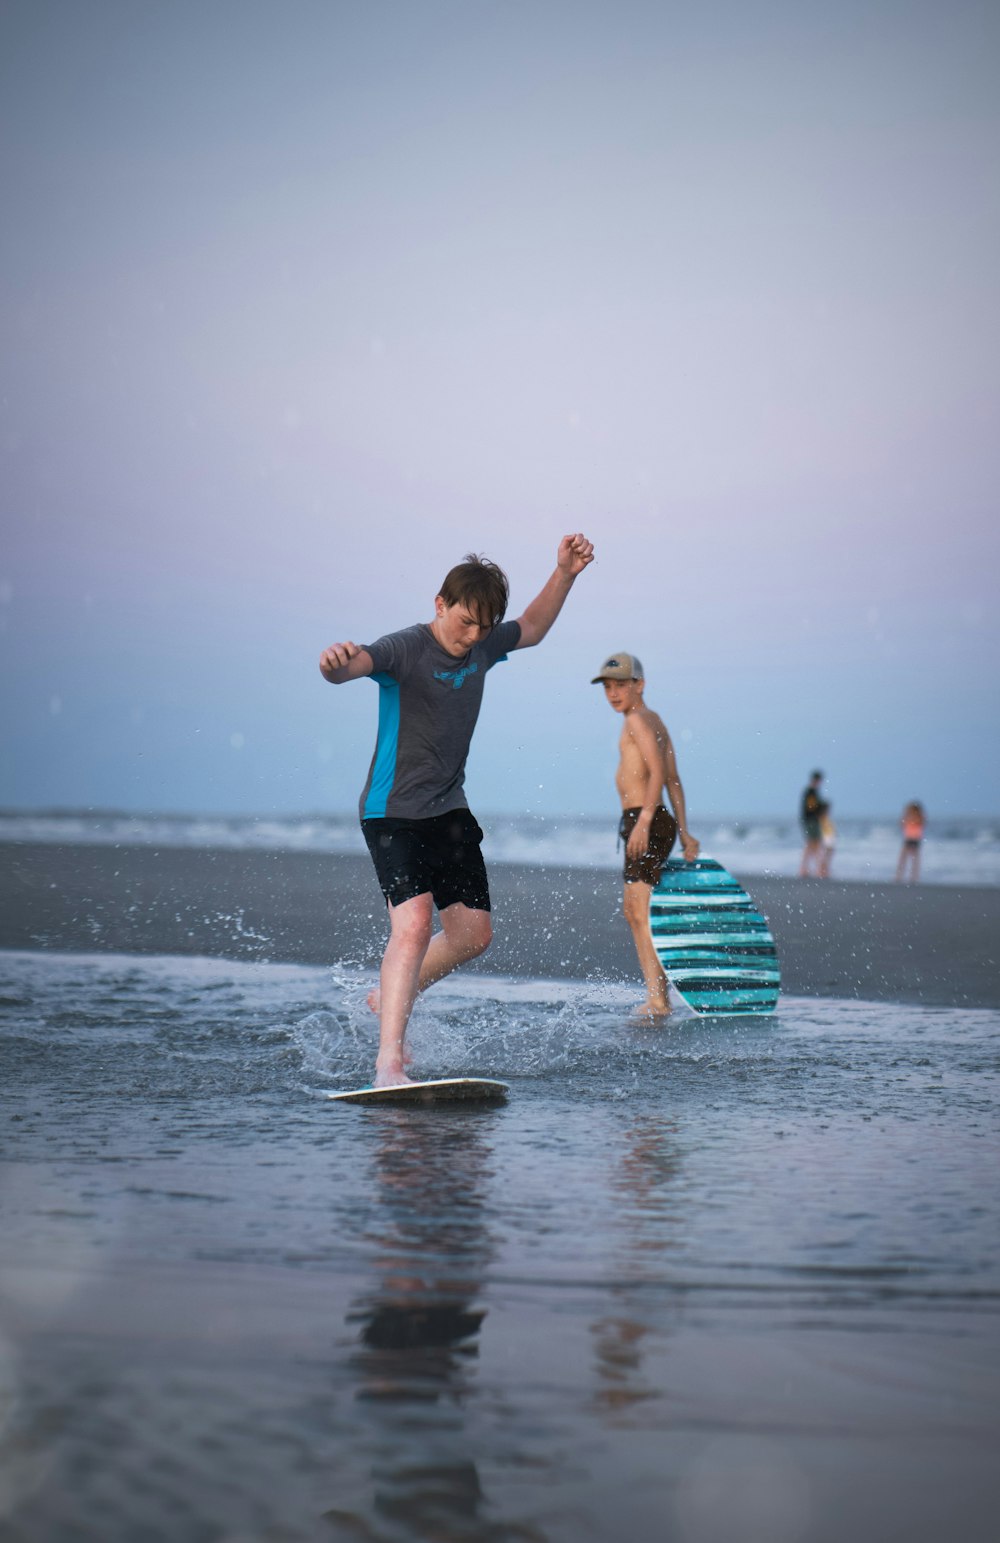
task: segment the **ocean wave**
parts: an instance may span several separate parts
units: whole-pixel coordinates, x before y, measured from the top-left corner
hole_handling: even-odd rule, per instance
[[[284,815],[224,815],[86,810],[0,811],[0,842],[266,850],[347,854],[362,854],[365,849],[355,813]],[[615,868],[622,862],[613,817],[570,816],[558,817],[477,814],[486,834],[486,851],[489,861],[556,867]],[[694,824],[704,852],[737,874],[791,876],[798,872],[802,836],[794,819],[716,817]],[[1000,819],[951,817],[932,826],[921,857],[923,882],[994,887],[1000,885]],[[893,818],[841,819],[832,877],[883,883],[893,878],[900,845],[898,826]]]

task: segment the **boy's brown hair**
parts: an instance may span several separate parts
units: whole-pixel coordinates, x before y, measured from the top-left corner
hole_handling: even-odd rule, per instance
[[[450,570],[441,585],[440,596],[448,607],[462,602],[479,619],[480,625],[495,627],[504,618],[509,600],[509,583],[506,575],[500,567],[489,559],[470,552],[463,562]]]

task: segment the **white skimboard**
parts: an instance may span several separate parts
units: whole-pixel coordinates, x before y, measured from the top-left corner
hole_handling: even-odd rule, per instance
[[[341,1092],[330,1092],[326,1095],[329,1100],[365,1104],[427,1105],[442,1102],[505,1102],[510,1088],[498,1080],[478,1078],[442,1078],[378,1088],[369,1087]]]

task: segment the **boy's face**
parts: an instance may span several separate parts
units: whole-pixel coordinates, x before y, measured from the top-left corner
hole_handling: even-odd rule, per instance
[[[463,655],[476,643],[481,642],[492,630],[492,625],[483,622],[474,604],[460,601],[450,606],[438,595],[435,602],[436,617],[434,630],[439,642],[446,652],[455,657]]]
[[[602,683],[607,701],[616,712],[626,712],[637,706],[641,701],[644,682],[635,680],[623,681],[605,679]]]

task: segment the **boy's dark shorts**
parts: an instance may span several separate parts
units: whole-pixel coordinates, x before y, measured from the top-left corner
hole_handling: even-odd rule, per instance
[[[491,909],[486,870],[481,851],[483,833],[471,812],[463,808],[425,819],[379,818],[361,820],[362,829],[386,903],[395,906],[424,893],[430,893],[438,911],[456,903],[487,912]]]
[[[626,850],[624,865],[624,883],[640,882],[655,886],[660,878],[663,866],[675,843],[677,834],[677,826],[673,816],[663,805],[659,805],[654,812],[646,852],[634,859],[630,858]],[[619,836],[626,845],[641,813],[641,808],[636,807],[623,810],[619,828]]]

